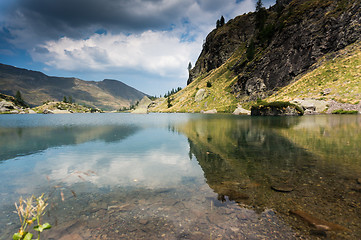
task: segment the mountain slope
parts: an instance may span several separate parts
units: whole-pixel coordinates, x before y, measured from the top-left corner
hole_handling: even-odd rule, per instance
[[[207,37],[200,55],[194,67],[189,73],[188,86],[183,90],[173,96],[173,107],[162,111],[191,111],[191,109],[199,109],[206,110],[210,109],[209,100],[211,99],[220,102],[212,105],[212,108],[225,109],[225,105],[230,106],[235,106],[235,102],[245,103],[276,94],[280,89],[299,79],[304,75],[320,66],[318,62],[325,57],[325,61],[341,54],[343,49],[361,39],[361,2],[357,0],[279,0],[276,5],[268,9],[262,8],[256,12],[242,15],[231,20],[223,26],[213,30]],[[199,102],[194,101],[194,97],[199,88],[209,91],[208,97]],[[227,97],[227,102],[219,99]],[[307,92],[307,85],[305,85],[303,90]],[[231,93],[233,97],[226,96]],[[188,109],[183,108],[186,104]]]
[[[39,72],[22,69],[7,65],[0,64],[0,92],[11,95],[15,95],[16,91],[20,91],[24,100],[30,105],[35,106],[43,104],[43,102],[55,100],[58,101],[62,101],[64,96],[68,97],[70,96],[74,102],[86,105],[92,107],[97,107],[106,110],[116,110],[121,108],[130,106],[145,96],[145,94],[119,81],[113,80],[104,80],[100,82],[86,81],[74,78],[51,77]]]
[[[359,104],[361,97],[361,43],[357,42],[330,56],[326,56],[316,63],[318,66],[313,70],[301,76],[296,81],[281,89],[277,93],[266,99],[270,101],[287,101],[295,99],[311,98],[310,97],[321,100],[333,100],[340,102],[354,104]]]

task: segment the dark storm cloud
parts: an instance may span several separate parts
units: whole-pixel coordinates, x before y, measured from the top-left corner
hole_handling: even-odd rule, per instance
[[[55,40],[65,36],[74,39],[79,39],[88,37],[95,32],[102,29],[109,33],[117,34],[121,32],[130,34],[139,33],[149,30],[163,30],[178,27],[183,24],[200,24],[187,21],[189,17],[198,18],[194,16],[187,16],[188,13],[195,15],[209,16],[209,13],[223,14],[221,10],[228,6],[233,6],[238,2],[249,2],[252,0],[227,0],[223,1],[217,0],[0,0],[3,1],[0,5],[0,27],[4,26],[9,32],[6,37],[15,46],[28,48],[37,43],[51,40]]]
[[[64,35],[71,37],[81,37],[98,28],[110,29],[114,32],[127,31],[131,32],[149,29],[161,29],[169,27],[171,23],[178,22],[183,13],[192,1],[178,1],[146,0],[18,0],[13,6],[13,12],[8,16],[16,16],[14,20],[20,24],[25,24],[39,35],[44,35],[52,38]],[[10,27],[13,24],[9,23]]]

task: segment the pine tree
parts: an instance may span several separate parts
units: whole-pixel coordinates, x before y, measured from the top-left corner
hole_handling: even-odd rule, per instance
[[[246,55],[248,60],[250,61],[254,58],[255,52],[255,45],[253,39],[252,39],[248,47],[247,48]]]
[[[262,9],[263,5],[262,0],[258,0],[256,4],[256,12],[258,12]]]
[[[28,107],[28,106],[24,100],[23,101],[22,96],[19,90],[16,92],[15,99],[16,104],[20,105],[24,107]]]
[[[221,16],[220,21],[220,27],[221,27],[225,24],[225,20],[223,16]]]
[[[268,16],[266,15],[268,15],[266,10],[263,6],[262,0],[258,0],[256,4],[256,26],[259,30],[263,30],[263,28]]]
[[[189,72],[192,68],[192,65],[190,61],[187,68]]]
[[[167,102],[168,108],[172,107],[171,100],[169,96],[168,95]]]

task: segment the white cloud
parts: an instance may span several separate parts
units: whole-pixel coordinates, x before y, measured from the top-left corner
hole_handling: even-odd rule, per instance
[[[91,34],[87,39],[81,39],[71,38],[66,36],[56,40],[47,41],[37,46],[30,52],[34,60],[44,63],[59,70],[72,71],[87,71],[94,72],[98,71],[117,72],[119,73],[133,71],[149,73],[163,77],[174,78],[180,78],[187,79],[187,74],[186,67],[190,60],[194,64],[201,50],[202,42],[210,31],[214,28],[216,20],[222,15],[228,18],[232,18],[240,14],[253,10],[255,5],[254,0],[247,0],[237,3],[233,0],[225,0],[221,5],[217,2],[211,2],[203,0],[189,2],[188,8],[184,9],[184,19],[188,19],[188,23],[176,21],[173,29],[165,31],[157,31],[149,30],[139,33],[134,33],[127,35],[120,33]],[[157,12],[168,12],[163,9],[173,8],[179,4],[177,0],[171,1],[162,1],[162,10],[151,10]],[[184,36],[190,40],[184,42]],[[158,5],[151,6],[155,7],[159,8]]]
[[[44,62],[48,65],[60,69],[70,71],[78,70],[105,71],[112,71],[116,68],[125,69],[133,69],[163,76],[177,76],[186,74],[186,66],[191,59],[195,58],[194,54],[199,48],[199,42],[187,42],[181,41],[178,35],[171,31],[146,31],[140,34],[125,35],[121,33],[119,34],[95,34],[84,40],[83,39],[77,40],[64,37],[56,41],[49,41],[44,44],[40,45],[31,52],[33,58],[38,61]]]

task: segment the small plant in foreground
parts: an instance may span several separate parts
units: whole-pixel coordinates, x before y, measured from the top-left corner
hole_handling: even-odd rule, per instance
[[[41,224],[41,218],[45,213],[45,209],[47,206],[46,200],[43,199],[44,195],[43,194],[37,198],[33,195],[25,200],[21,196],[19,200],[19,205],[15,202],[16,212],[18,214],[21,226],[18,232],[13,235],[13,240],[32,240],[33,234],[29,232],[30,226],[34,224],[33,229],[38,232],[37,240],[40,240],[40,235],[44,230],[52,228],[50,227],[52,226],[48,223]]]

